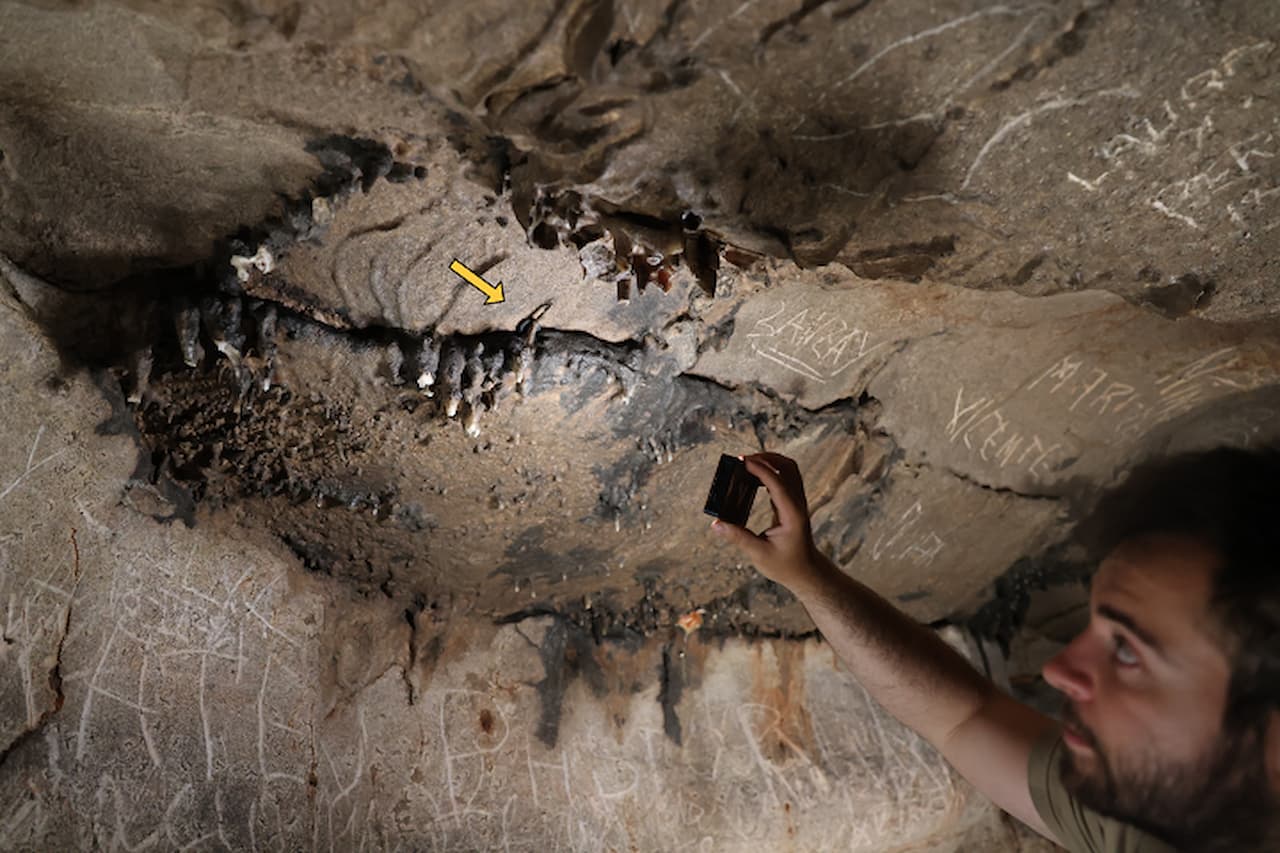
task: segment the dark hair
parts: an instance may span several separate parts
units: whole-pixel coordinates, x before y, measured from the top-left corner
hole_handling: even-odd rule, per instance
[[[1096,562],[1124,542],[1149,534],[1181,534],[1209,546],[1222,561],[1213,579],[1210,610],[1232,667],[1224,727],[1236,730],[1260,724],[1269,709],[1280,708],[1280,445],[1259,449],[1217,448],[1144,461],[1097,501],[1089,517],[1077,527],[1078,538]]]

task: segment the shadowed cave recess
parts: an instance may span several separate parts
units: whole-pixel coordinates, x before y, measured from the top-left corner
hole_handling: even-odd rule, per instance
[[[905,735],[891,735],[840,667],[797,602],[709,535],[702,505],[720,454],[775,450],[799,461],[818,545],[844,569],[937,630],[1016,696],[1057,709],[1037,669],[1080,626],[1090,570],[1069,531],[1096,491],[1150,453],[1273,440],[1279,409],[1275,274],[1280,201],[1279,14],[1273,4],[1078,0],[1062,3],[564,0],[544,3],[114,2],[0,3],[0,198],[11,448],[2,461],[6,679],[13,682],[0,769],[35,793],[0,803],[4,843],[90,847],[219,838],[225,845],[524,848],[686,849],[1041,849]],[[877,788],[884,773],[902,783],[879,806],[845,804],[831,787]],[[633,825],[651,800],[691,835]],[[96,749],[140,756],[106,763],[114,790],[94,774]],[[837,827],[836,808],[893,816]],[[113,791],[145,777],[130,805]],[[770,521],[762,493],[749,526]]]

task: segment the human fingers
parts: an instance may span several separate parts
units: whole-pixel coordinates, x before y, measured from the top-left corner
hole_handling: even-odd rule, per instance
[[[781,522],[788,525],[804,522],[803,498],[797,499],[795,492],[784,480],[779,470],[752,455],[743,458],[748,471],[758,478],[767,489]]]
[[[777,473],[794,501],[799,505],[802,513],[807,516],[808,512],[803,480],[797,463],[791,458],[778,453],[765,451],[758,454],[753,454],[756,458],[762,460]]]
[[[711,525],[713,532],[720,537],[744,552],[751,561],[757,564],[766,554],[768,546],[765,541],[744,527],[715,518]]]
[[[770,451],[762,451],[751,455],[758,459],[767,460],[770,466],[781,473],[787,469],[798,471],[798,466],[795,460],[782,454]]]

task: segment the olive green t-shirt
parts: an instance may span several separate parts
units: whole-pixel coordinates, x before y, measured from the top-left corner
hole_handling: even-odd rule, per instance
[[[1174,848],[1150,835],[1085,807],[1068,792],[1061,781],[1060,768],[1065,753],[1060,728],[1054,727],[1038,740],[1032,750],[1028,766],[1030,791],[1035,808],[1056,838],[1072,853],[1175,853]]]

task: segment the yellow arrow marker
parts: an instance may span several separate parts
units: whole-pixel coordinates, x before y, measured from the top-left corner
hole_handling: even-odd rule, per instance
[[[485,305],[500,303],[505,300],[502,282],[491,286],[486,280],[463,264],[455,258],[450,266],[450,270],[487,296]]]

